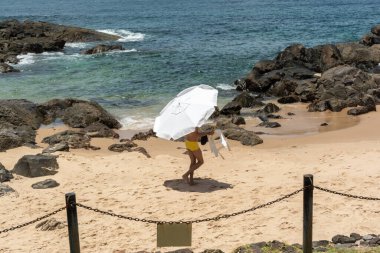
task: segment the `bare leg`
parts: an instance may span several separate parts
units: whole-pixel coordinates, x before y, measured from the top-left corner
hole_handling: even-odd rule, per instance
[[[190,167],[189,174],[190,175],[189,182],[190,185],[194,185],[193,174],[194,176],[194,171],[200,167],[204,162],[202,152],[199,148],[198,150],[192,152],[196,160],[196,162]]]
[[[193,153],[192,151],[188,150],[188,152],[187,152],[189,156],[190,160],[190,164],[189,169],[185,174],[184,173],[182,177],[184,181],[184,182],[190,184],[189,176],[192,172],[192,168],[195,163],[196,165],[196,158]]]

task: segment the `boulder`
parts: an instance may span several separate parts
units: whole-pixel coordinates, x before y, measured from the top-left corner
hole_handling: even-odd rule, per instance
[[[83,129],[82,132],[86,133],[88,136],[93,137],[104,137],[119,138],[119,134],[118,134],[107,126],[102,123],[98,122],[95,122],[88,126]]]
[[[234,102],[236,102],[240,104],[242,108],[249,108],[255,106],[260,106],[264,105],[262,101],[260,100],[258,100],[248,92],[245,91],[241,93],[232,100]]]
[[[9,186],[7,185],[3,185],[5,184],[0,183],[0,197],[4,196],[5,195],[10,193],[15,192],[15,190]]]
[[[104,109],[97,103],[93,101],[88,101],[76,99],[69,98],[67,99],[54,99],[47,102],[39,105],[39,110],[43,113],[44,117],[44,122],[45,124],[53,122],[57,118],[61,118],[63,122],[71,127],[76,128],[84,128],[89,126],[94,123],[101,123],[109,128],[113,129],[117,129],[121,127],[121,124],[108,112]]]
[[[0,73],[5,73],[16,72],[20,72],[20,70],[16,69],[13,67],[5,63],[0,63]]]
[[[235,128],[230,128],[223,130],[223,134],[224,134],[226,138],[234,140],[240,141],[241,144],[250,146],[254,146],[263,143],[263,140],[253,132],[251,131],[246,130],[242,128],[237,127]]]
[[[64,151],[68,152],[70,148],[68,143],[66,142],[61,142],[53,144],[50,145],[41,152],[44,153],[53,153],[59,151]]]
[[[42,143],[46,143],[50,145],[52,145],[60,143],[67,143],[71,149],[72,148],[76,149],[79,148],[86,148],[90,147],[90,142],[91,138],[83,132],[79,132],[71,130],[66,130],[55,134],[54,135],[43,138]]]
[[[13,179],[13,177],[12,173],[9,171],[0,163],[0,183],[2,182],[11,181],[9,180]]]
[[[131,139],[132,141],[135,140],[146,140],[151,137],[156,137],[156,135],[153,131],[153,129],[151,129],[145,132],[140,132],[136,134],[133,135]]]
[[[226,115],[239,115],[242,108],[241,104],[240,103],[236,101],[234,101],[227,103],[222,109],[219,114]]]
[[[127,141],[126,143],[117,144],[113,144],[108,147],[108,150],[115,152],[122,152],[126,150],[129,151],[131,148],[136,147],[137,147],[137,143],[136,145],[135,143],[131,141]]]
[[[17,162],[12,171],[12,173],[27,177],[36,177],[56,174],[59,167],[57,161],[56,156],[38,154],[36,155],[25,155]]]
[[[53,188],[59,186],[59,183],[52,179],[47,179],[43,181],[42,181],[32,184],[31,188],[32,187],[34,189],[42,189]]]
[[[97,54],[106,52],[110,51],[121,50],[125,49],[120,45],[108,45],[100,44],[102,45],[98,45],[90,49],[83,51],[82,54]]]

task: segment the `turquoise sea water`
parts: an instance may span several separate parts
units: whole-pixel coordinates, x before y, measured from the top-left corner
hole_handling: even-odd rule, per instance
[[[30,54],[21,57],[21,63],[15,67],[23,71],[19,73],[0,75],[0,99],[9,98],[25,98],[35,102],[44,102],[54,98],[72,97],[97,101],[119,119],[126,129],[146,128],[152,125],[154,118],[169,100],[183,89],[193,85],[207,84],[219,89],[219,102],[221,106],[236,94],[232,85],[233,81],[247,74],[254,64],[261,59],[271,59],[281,50],[293,43],[301,43],[309,47],[322,44],[353,41],[357,41],[375,25],[380,23],[379,0],[364,0],[360,1],[346,0],[265,0],[195,0],[191,1],[177,0],[68,0],[33,0],[0,0],[0,20],[15,19],[24,20],[29,19],[83,27],[121,35],[124,38],[116,42],[122,44],[127,50],[91,56],[80,55],[80,51],[97,43],[77,43],[67,44],[63,52],[37,55]]]

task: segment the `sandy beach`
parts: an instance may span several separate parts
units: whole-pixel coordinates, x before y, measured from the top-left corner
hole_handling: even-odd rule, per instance
[[[59,172],[53,176],[30,178],[15,175],[14,179],[6,183],[16,191],[0,198],[0,230],[26,222],[65,206],[65,193],[75,192],[78,203],[131,217],[167,221],[192,220],[207,218],[233,213],[266,203],[302,188],[304,174],[313,174],[315,185],[350,194],[380,198],[380,133],[378,129],[380,122],[380,113],[372,112],[356,117],[349,117],[344,113],[306,113],[303,106],[293,107],[282,108],[279,114],[285,118],[278,120],[284,127],[277,129],[259,129],[271,133],[260,136],[265,142],[252,148],[230,140],[231,151],[221,149],[221,156],[215,158],[208,145],[202,146],[205,163],[195,174],[197,185],[189,186],[180,180],[182,174],[187,170],[189,162],[183,143],[151,138],[147,141],[135,141],[138,145],[144,147],[153,158],[148,158],[137,152],[114,153],[106,149],[111,143],[118,143],[117,139],[93,139],[92,144],[102,148],[96,151],[81,149],[58,153]],[[290,243],[302,243],[302,192],[294,196],[267,207],[226,219],[193,224],[192,243],[191,251],[200,252],[206,249],[218,249],[229,252],[241,245],[263,241],[278,240]],[[82,252],[113,252],[117,250],[128,252],[167,252],[179,248],[156,248],[156,225],[138,222],[103,215],[78,207],[80,241]],[[380,234],[379,209],[376,201],[353,199],[314,190],[314,223],[313,240],[330,240],[336,234],[348,235],[353,232],[364,234]],[[0,235],[0,252],[69,252],[67,227],[51,231],[41,231],[35,228],[37,223]],[[63,129],[50,127],[39,129],[37,141],[41,148],[33,149],[25,147],[16,148],[0,153],[0,162],[10,171],[23,155],[40,153],[46,144],[40,143],[42,138]],[[32,189],[30,185],[48,178],[56,180],[61,185],[55,188],[40,190]],[[66,224],[66,212],[62,211],[52,217]],[[296,116],[286,116],[288,111],[296,112]],[[251,119],[248,129],[255,124],[255,119]],[[321,123],[329,123],[322,128]]]

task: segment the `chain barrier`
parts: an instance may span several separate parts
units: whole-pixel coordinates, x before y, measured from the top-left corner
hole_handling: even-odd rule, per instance
[[[2,233],[6,233],[6,232],[18,229],[37,222],[47,218],[58,213],[58,212],[62,211],[66,209],[66,207],[62,207],[50,213],[43,216],[37,218],[31,221],[15,226],[2,230],[0,230],[0,234]]]
[[[281,201],[289,198],[299,193],[306,188],[302,188],[291,193],[266,203],[247,209],[229,214],[219,215],[215,217],[185,221],[163,221],[140,218],[136,218],[118,214],[108,211],[104,211],[97,208],[93,208],[76,202],[76,206],[92,211],[102,214],[133,221],[140,222],[156,224],[177,224],[188,223],[186,224],[194,223],[198,223],[212,221],[217,221],[221,219],[225,219],[242,214],[254,211],[272,205]],[[15,230],[24,227],[42,220],[47,218],[60,212],[67,208],[66,207],[62,207],[52,212],[28,222],[15,226],[6,229],[0,230],[0,234]],[[379,201],[380,198],[355,195],[343,193],[332,190],[314,185],[313,188],[326,192],[346,197],[367,200],[375,200]]]
[[[315,188],[322,191],[334,194],[351,198],[354,198],[368,200],[380,200],[380,198],[370,197],[361,196],[355,195],[350,194],[342,193],[332,190],[317,186],[314,186],[314,188]]]
[[[184,223],[188,224],[193,223],[198,223],[210,221],[217,221],[221,219],[225,219],[228,218],[249,212],[262,208],[269,206],[281,201],[289,198],[295,195],[304,190],[304,188],[295,191],[291,193],[279,198],[261,205],[244,210],[237,212],[229,214],[221,215],[216,216],[216,217],[201,219],[185,221],[162,221],[146,219],[135,218],[118,214],[113,213],[109,211],[105,211],[95,208],[90,207],[79,203],[76,203],[77,206],[89,210],[106,215],[129,220],[133,221],[149,223],[158,224],[180,224]]]

